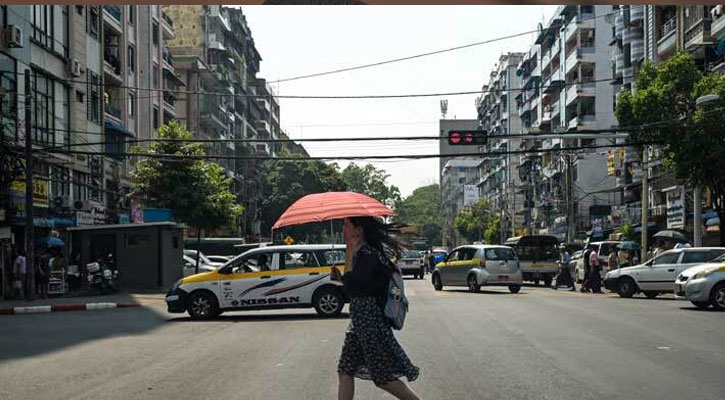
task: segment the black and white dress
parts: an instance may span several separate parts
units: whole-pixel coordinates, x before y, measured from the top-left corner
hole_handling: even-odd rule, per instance
[[[393,334],[392,328],[384,316],[381,303],[381,298],[388,283],[389,275],[386,270],[385,258],[381,251],[365,244],[353,257],[353,270],[343,275],[343,282],[350,299],[351,322],[346,334],[338,366],[338,372],[362,379],[371,380],[378,386],[384,385],[405,376],[408,381],[415,381],[419,374],[419,368],[413,365]]]

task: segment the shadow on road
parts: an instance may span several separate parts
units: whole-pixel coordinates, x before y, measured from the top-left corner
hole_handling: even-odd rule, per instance
[[[328,318],[319,317],[316,313],[312,312],[308,314],[250,314],[224,314],[212,320],[200,321],[192,321],[190,317],[186,316],[168,319],[167,318],[166,322],[176,323],[180,322],[197,323],[220,322],[230,322],[234,323],[243,322],[259,322],[282,321],[313,320],[318,320],[322,321],[326,320],[349,319],[349,313],[342,312],[338,317]]]
[[[467,289],[462,288],[460,289],[446,289],[443,291],[451,292],[470,293],[473,295],[479,294],[502,295],[509,295],[513,294],[511,293],[506,289],[504,292],[503,290],[499,291],[490,290],[484,289],[483,288],[477,293],[472,293]],[[516,294],[519,295],[523,295],[528,293],[522,292],[520,292]]]
[[[37,314],[2,316],[0,324],[0,364],[5,361],[33,357],[94,341],[110,337],[142,334],[150,331],[162,325],[165,319],[157,312],[145,307],[135,307],[129,308],[108,310],[67,312],[57,312]]]
[[[688,310],[700,312],[711,313],[719,313],[722,312],[711,307],[705,308],[700,308],[693,306],[684,306],[679,308],[682,310]],[[725,315],[725,312],[723,312],[723,315]]]

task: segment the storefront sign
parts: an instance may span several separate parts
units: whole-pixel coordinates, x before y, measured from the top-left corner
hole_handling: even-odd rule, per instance
[[[667,229],[684,229],[685,225],[685,193],[683,188],[678,190],[673,190],[666,192],[667,198]]]
[[[464,185],[464,206],[470,206],[478,202],[479,196],[478,187],[475,185]]]
[[[78,211],[76,214],[76,225],[79,226],[92,226],[93,224],[93,217],[90,212],[84,211]]]
[[[91,216],[93,220],[93,225],[106,225],[106,209],[102,205],[94,204],[91,210]]]
[[[49,181],[41,179],[33,179],[33,203],[35,207],[49,207]],[[11,185],[11,190],[13,193],[13,198],[18,199],[22,198],[24,200],[20,203],[14,202],[17,209],[24,212],[25,206],[24,198],[26,185],[24,181],[14,181]]]

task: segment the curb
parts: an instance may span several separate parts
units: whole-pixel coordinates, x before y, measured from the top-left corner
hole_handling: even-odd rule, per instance
[[[0,315],[25,314],[55,312],[80,311],[86,311],[108,309],[122,308],[139,307],[141,304],[127,303],[78,303],[74,304],[48,305],[5,308],[0,308]]]

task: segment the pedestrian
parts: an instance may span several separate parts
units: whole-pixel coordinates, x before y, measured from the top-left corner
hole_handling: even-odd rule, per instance
[[[609,253],[607,267],[609,271],[612,271],[619,268],[619,260],[618,256],[617,251],[618,250],[614,249]]]
[[[622,268],[630,266],[629,265],[629,251],[623,248],[620,248],[617,255],[618,263],[618,268]]]
[[[385,298],[389,280],[395,266],[389,259],[402,251],[401,245],[389,235],[391,229],[373,217],[344,218],[344,233],[346,245],[346,262],[343,276],[335,266],[331,271],[331,279],[342,281],[350,301],[350,324],[346,333],[337,369],[339,379],[338,400],[351,400],[354,396],[354,378],[372,380],[375,385],[399,399],[412,400],[421,399],[399,378],[406,377],[408,381],[417,380],[419,373],[419,368],[413,365],[393,334],[392,328],[384,315],[380,300]]]
[[[571,258],[565,246],[561,244],[560,248],[559,267],[559,273],[556,279],[556,284],[554,288],[556,291],[559,286],[570,288],[571,292],[576,290],[574,281],[571,274],[570,263]]]
[[[593,248],[589,255],[589,263],[590,267],[589,280],[589,286],[593,293],[602,293],[601,288],[601,275],[602,267],[600,262],[598,258],[597,252],[595,248]]]
[[[37,280],[36,280],[39,291],[38,291],[41,298],[48,299],[48,287],[50,279],[51,270],[51,266],[54,258],[44,255],[40,257],[37,263],[38,267],[36,271]]]
[[[582,255],[582,261],[584,268],[584,276],[582,286],[580,290],[582,292],[587,292],[591,289],[590,274],[591,274],[590,255],[594,250],[588,247],[584,251]]]
[[[24,288],[26,277],[27,267],[26,263],[26,259],[24,250],[18,249],[16,257],[13,264],[13,281],[14,297],[18,296],[21,300],[25,300]]]
[[[430,251],[427,258],[428,260],[428,265],[429,273],[432,273],[434,269],[435,265],[435,256],[433,252],[431,251]]]

